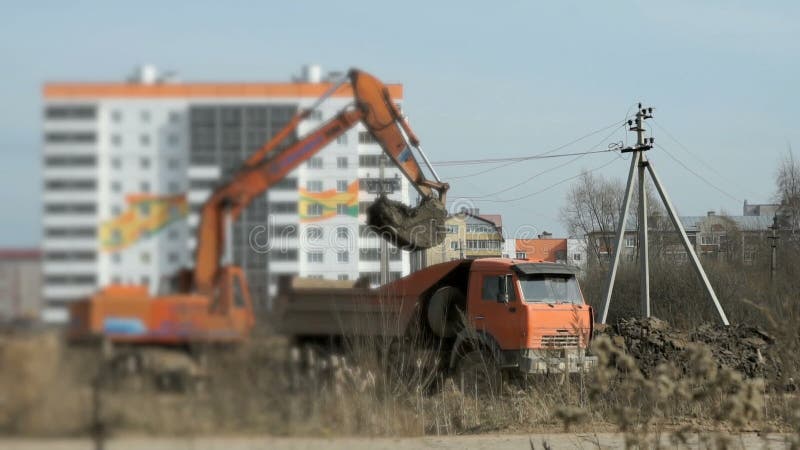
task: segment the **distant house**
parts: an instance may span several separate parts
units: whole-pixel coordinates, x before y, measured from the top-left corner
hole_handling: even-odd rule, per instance
[[[502,257],[505,239],[502,234],[502,219],[500,215],[482,215],[476,210],[466,210],[448,217],[446,221],[446,234],[444,242],[438,246],[428,249],[425,253],[426,266],[456,259],[471,259],[487,257]]]
[[[539,235],[534,239],[516,239],[516,258],[534,261],[540,261],[566,263],[567,257],[567,239],[561,238],[553,238],[551,234],[546,232]]]
[[[0,322],[9,322],[21,320],[38,320],[42,306],[41,293],[42,279],[41,252],[37,249],[0,249]]]
[[[573,238],[553,238],[550,233],[544,232],[534,239],[516,239],[516,258],[533,261],[543,261],[574,265],[582,269],[585,265],[586,259],[586,240]]]
[[[730,216],[717,214],[710,210],[705,216],[681,216],[680,220],[695,251],[700,256],[719,259],[736,260],[746,264],[753,264],[759,249],[762,248],[772,223],[772,216],[754,215]],[[665,224],[662,228],[649,231],[650,255],[663,257],[676,261],[688,261],[688,255],[680,241],[678,233],[673,229],[671,224]],[[613,255],[615,238],[614,232],[592,232],[587,235],[588,244],[592,247],[590,254],[594,252],[595,259],[610,260]],[[621,260],[633,261],[638,253],[638,232],[634,227],[625,230],[622,245]]]
[[[781,206],[780,204],[749,204],[747,200],[744,200],[742,216],[762,216],[771,218],[778,214]]]

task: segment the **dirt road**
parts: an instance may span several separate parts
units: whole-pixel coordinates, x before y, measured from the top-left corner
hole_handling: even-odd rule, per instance
[[[483,435],[463,436],[398,438],[286,438],[270,437],[166,438],[128,437],[112,439],[103,447],[108,450],[132,450],[136,449],[161,450],[262,450],[361,450],[384,449],[401,450],[424,449],[449,450],[464,449],[523,450],[552,448],[557,449],[609,449],[624,448],[622,435],[603,432],[596,435],[588,434]],[[88,450],[95,448],[91,440],[85,439],[0,439],[0,448],[7,450]],[[765,440],[754,434],[734,435],[731,448],[787,448],[783,436],[775,435]],[[664,443],[667,448],[673,448],[672,444],[665,438]],[[695,445],[689,448],[702,448],[694,438]]]

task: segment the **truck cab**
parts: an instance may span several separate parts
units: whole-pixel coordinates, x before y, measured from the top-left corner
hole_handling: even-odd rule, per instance
[[[478,338],[490,349],[503,367],[516,367],[525,372],[577,372],[593,364],[595,359],[586,357],[585,351],[592,333],[593,315],[591,307],[585,303],[576,276],[576,268],[561,264],[489,258],[474,261],[471,265],[466,294],[466,317],[474,336],[464,335],[461,340]]]

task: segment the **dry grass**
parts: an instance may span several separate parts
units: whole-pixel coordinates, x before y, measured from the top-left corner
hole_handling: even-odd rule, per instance
[[[363,435],[376,436],[445,435],[499,431],[623,431],[629,447],[654,448],[668,435],[675,447],[691,434],[705,435],[708,448],[726,448],[737,443],[729,438],[743,431],[785,431],[790,448],[800,448],[800,402],[796,392],[766,391],[764,381],[777,386],[791,386],[798,378],[800,303],[797,298],[800,274],[785,274],[777,285],[769,286],[765,273],[726,264],[709,265],[709,274],[732,321],[752,323],[762,327],[775,337],[784,380],[748,380],[729,368],[718,367],[703,345],[690,345],[685,350],[689,368],[678,369],[667,361],[646,377],[635,360],[606,338],[596,338],[593,349],[601,361],[599,370],[583,376],[541,376],[506,381],[498,392],[478,396],[462,393],[456,380],[437,370],[442,356],[413,337],[402,341],[373,338],[351,339],[339,344],[337,352],[327,353],[291,346],[284,338],[263,334],[241,348],[212,351],[207,355],[208,382],[201,388],[182,393],[163,393],[146,383],[117,383],[105,385],[100,392],[100,420],[112,433],[120,431],[175,435],[243,433],[285,435]],[[92,426],[91,383],[94,371],[82,353],[63,348],[55,335],[5,337],[0,344],[0,431],[7,434],[36,434],[41,435],[86,433]],[[713,320],[713,311],[685,266],[654,266],[653,293],[655,314],[683,326],[697,325],[697,321]],[[627,305],[637,305],[636,274],[622,268],[613,314],[624,317]],[[593,302],[599,291],[590,272],[583,286]]]

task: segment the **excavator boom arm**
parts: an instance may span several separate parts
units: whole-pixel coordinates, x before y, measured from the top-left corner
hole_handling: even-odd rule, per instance
[[[418,147],[418,141],[393,101],[385,85],[374,77],[364,72],[352,70],[348,74],[355,101],[355,107],[342,110],[336,116],[288,147],[280,149],[280,145],[294,132],[301,121],[309,115],[309,111],[301,111],[272,139],[247,159],[242,168],[228,182],[216,189],[202,207],[200,224],[197,238],[196,262],[193,277],[195,288],[201,292],[210,292],[214,289],[224,250],[227,224],[232,223],[254,199],[282,179],[290,172],[359,122],[363,123],[385,151],[419,192],[423,199],[435,199],[434,191],[438,193],[438,201],[443,201],[448,188],[447,184],[426,179],[409,145]],[[438,221],[434,227],[441,227]]]

